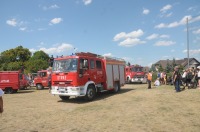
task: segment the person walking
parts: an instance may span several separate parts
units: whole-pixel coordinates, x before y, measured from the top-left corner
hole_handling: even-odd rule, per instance
[[[4,93],[2,89],[0,87],[0,113],[3,113],[3,97],[2,97]]]
[[[179,67],[177,66],[176,65],[174,69],[173,80],[175,87],[176,92],[180,92],[180,82],[181,76],[179,72]]]
[[[152,77],[152,73],[149,71],[147,75],[148,88],[149,89],[151,89],[151,85]]]

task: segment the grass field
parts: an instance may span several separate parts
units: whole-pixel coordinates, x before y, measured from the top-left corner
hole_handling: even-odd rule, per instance
[[[175,93],[174,87],[169,85],[150,89],[147,89],[147,84],[132,84],[123,86],[119,94],[104,93],[97,96],[95,100],[91,102],[87,102],[80,98],[73,98],[65,102],[61,101],[59,97],[49,94],[48,90],[38,90],[33,89],[27,90],[22,90],[15,94],[8,94],[4,95],[4,113],[0,117],[0,131],[3,132],[73,132],[145,132],[200,132],[200,89],[187,89],[179,93]]]

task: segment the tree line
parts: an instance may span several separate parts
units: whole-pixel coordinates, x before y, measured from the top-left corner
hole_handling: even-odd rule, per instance
[[[50,58],[48,54],[47,54],[43,51],[36,51],[36,52],[32,54],[29,50],[30,49],[25,48],[22,46],[18,46],[18,47],[4,51],[0,53],[0,71],[13,71],[24,70],[25,73],[35,73],[39,70],[46,69],[49,67],[49,60]]]

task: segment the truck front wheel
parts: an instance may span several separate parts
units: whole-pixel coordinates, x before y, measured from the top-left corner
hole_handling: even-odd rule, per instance
[[[37,91],[38,90],[44,89],[43,88],[42,84],[37,84],[36,87]]]
[[[64,101],[70,100],[68,99],[71,97],[67,96],[58,96]]]
[[[86,96],[85,94],[85,99],[88,101],[92,101],[95,97],[96,93],[94,85],[89,85],[87,89]]]

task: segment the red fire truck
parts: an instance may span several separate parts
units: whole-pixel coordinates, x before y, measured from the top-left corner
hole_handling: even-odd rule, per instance
[[[125,84],[125,61],[121,59],[104,57],[102,56],[91,53],[79,52],[81,53],[75,53],[75,55],[58,58],[55,58],[54,61],[52,72],[52,80],[51,93],[54,95],[59,95],[59,97],[63,100],[68,100],[70,96],[81,97],[79,96],[84,96],[87,101],[94,100],[96,93],[100,92],[109,91],[116,93],[121,90],[119,88]]]
[[[145,72],[143,71],[143,67],[138,65],[133,65],[129,66],[126,66],[126,82],[129,83],[146,83],[147,81],[147,80],[145,76]]]
[[[0,71],[0,88],[6,92],[4,93],[10,94],[15,93],[20,89],[24,89],[28,87],[29,86],[27,77],[19,71]]]
[[[51,85],[51,75],[50,71],[46,70],[41,70],[37,72],[37,75],[34,79],[34,85],[35,85],[37,90],[45,89],[43,88],[45,87],[50,87]]]

